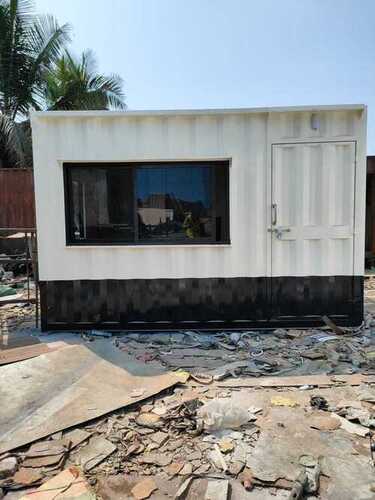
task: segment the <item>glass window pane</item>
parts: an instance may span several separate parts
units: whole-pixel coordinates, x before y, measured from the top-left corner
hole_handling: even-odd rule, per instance
[[[213,186],[212,177],[214,173],[212,167],[206,165],[181,163],[177,165],[160,166],[156,164],[138,167],[136,173],[136,187],[138,231],[140,241],[168,241],[185,242],[201,240],[214,240],[213,209],[212,190]]]
[[[134,202],[132,180],[132,169],[123,167],[75,167],[70,167],[70,212],[71,216],[70,225],[70,236],[73,241],[82,242],[98,241],[111,242],[129,242],[134,241]]]

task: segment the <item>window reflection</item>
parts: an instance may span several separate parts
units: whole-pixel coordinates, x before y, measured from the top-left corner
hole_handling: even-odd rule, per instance
[[[78,240],[91,240],[134,241],[134,213],[132,179],[132,169],[120,167],[112,169],[104,168],[75,167],[71,171],[72,204],[71,208],[72,226],[71,230],[73,239]]]
[[[165,240],[191,240],[212,238],[213,234],[212,219],[212,169],[208,166],[189,166],[181,164],[177,167],[161,167],[150,165],[138,168],[136,173],[137,207],[139,240],[146,240],[160,239]]]
[[[196,243],[225,242],[229,241],[229,162],[174,162],[172,163],[158,163],[94,164],[64,165],[65,191],[67,239],[68,243],[78,244],[149,243]]]

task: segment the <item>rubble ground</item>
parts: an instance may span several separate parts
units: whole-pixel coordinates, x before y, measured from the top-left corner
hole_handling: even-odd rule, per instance
[[[129,404],[78,425],[68,426],[47,437],[0,454],[0,487],[6,500],[27,499],[44,500],[53,498],[122,499],[275,499],[305,498],[363,500],[375,498],[375,469],[373,459],[372,429],[375,425],[375,313],[375,278],[366,280],[365,293],[366,316],[361,328],[333,330],[327,327],[317,329],[206,333],[195,332],[112,334],[108,332],[62,333],[41,334],[33,325],[33,307],[11,304],[1,307],[2,352],[15,350],[32,343],[62,341],[60,353],[76,343],[143,383],[133,385],[128,391]],[[19,378],[34,376],[29,367],[58,356],[43,352],[36,357],[1,366],[0,373],[11,373],[9,367],[19,372]],[[180,381],[159,393],[148,396],[147,378],[162,376],[168,372],[176,375]],[[91,389],[90,408],[94,408],[95,389]],[[14,433],[24,431],[21,423],[16,422]],[[74,379],[71,387],[80,388],[79,381]],[[120,379],[111,379],[114,388]],[[66,385],[64,396],[72,390]],[[6,419],[7,407],[1,410]]]

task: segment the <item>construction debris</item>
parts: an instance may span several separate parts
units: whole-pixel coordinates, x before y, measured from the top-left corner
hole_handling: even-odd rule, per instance
[[[151,396],[178,383],[179,378],[170,373],[149,377],[136,377],[102,358],[84,346],[80,345],[72,345],[25,361],[20,365],[11,364],[1,368],[2,383],[1,394],[2,407],[7,410],[0,413],[0,453],[16,448],[59,431],[82,423]],[[140,398],[131,398],[130,393],[136,387],[147,386],[147,393]],[[16,385],[18,392],[13,391]]]
[[[207,488],[205,496],[205,500],[227,500],[229,493],[229,481],[225,480],[217,480],[215,481],[208,481]]]
[[[157,489],[157,485],[156,484],[152,478],[145,478],[134,487],[131,491],[131,492],[135,499],[140,500],[146,499],[150,497],[151,493]]]
[[[77,456],[78,466],[79,464],[85,473],[95,467],[109,456],[117,449],[115,445],[100,436],[96,436],[90,440],[88,445],[82,448]]]
[[[80,473],[79,469],[75,467],[70,467],[49,480],[32,492],[32,495],[27,494],[19,500],[30,500],[31,497],[34,500],[46,500],[63,499],[72,500],[76,499],[83,500],[96,500],[96,495],[91,490],[86,480]]]
[[[0,367],[2,378],[0,428],[0,488],[6,493],[27,487],[24,497],[39,500],[58,498],[102,499],[120,498],[171,498],[191,500],[195,498],[236,499],[246,495],[256,498],[306,498],[312,495],[325,500],[340,498],[372,498],[373,472],[371,433],[375,417],[375,341],[371,316],[360,330],[345,330],[345,336],[326,330],[276,330],[272,332],[236,332],[201,335],[197,332],[113,335],[109,336],[90,335],[78,337],[80,345],[64,345],[57,351],[44,353],[34,358]],[[24,336],[15,341],[10,334],[5,340],[8,351],[41,343],[27,345]],[[193,377],[185,369],[192,365]],[[172,367],[177,371],[164,373]]]

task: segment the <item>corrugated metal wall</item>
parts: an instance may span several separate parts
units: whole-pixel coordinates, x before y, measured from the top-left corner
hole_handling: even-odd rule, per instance
[[[30,169],[0,169],[0,228],[35,228],[35,201],[34,190],[33,171]]]
[[[350,238],[354,239],[354,250],[350,250],[354,255],[354,275],[363,275],[365,203],[365,142],[366,118],[363,109],[320,110],[310,111],[240,112],[175,112],[155,114],[110,113],[91,115],[68,112],[56,115],[52,112],[32,115],[32,126],[38,224],[40,275],[41,280],[50,281],[66,280],[226,278],[275,276],[272,266],[272,248],[276,238],[268,231],[271,222],[272,148],[278,144],[314,143],[318,142],[327,143],[356,142],[355,209],[355,228],[351,227]],[[68,248],[66,244],[63,169],[63,162],[122,162],[208,160],[231,160],[230,175],[230,245],[190,245],[89,246]],[[346,176],[335,183],[330,181],[331,192],[317,188],[320,198],[315,202],[333,212],[331,208],[344,202],[337,189],[345,189],[344,179],[350,179],[349,205],[353,207],[353,176]],[[336,275],[338,258],[335,250],[323,255],[324,265],[319,266],[319,260],[306,255],[312,265],[306,271],[314,275]],[[277,269],[278,276],[304,276],[306,269],[288,267],[286,259]],[[340,158],[339,147],[334,146],[337,156],[333,164],[328,158],[325,164],[332,174],[338,176]],[[340,275],[353,275],[353,258],[347,258],[345,269],[339,268]],[[303,161],[304,169],[311,169],[310,160]],[[349,165],[346,160],[344,167],[352,172],[353,162]],[[310,243],[304,246],[313,249],[318,246]],[[343,251],[341,238],[336,244]]]

